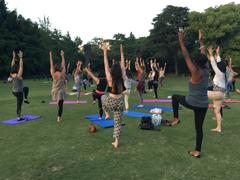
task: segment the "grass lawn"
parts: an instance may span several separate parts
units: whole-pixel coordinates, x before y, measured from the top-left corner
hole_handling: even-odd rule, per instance
[[[42,115],[41,119],[36,120],[17,125],[10,125],[0,124],[0,179],[16,180],[21,179],[27,180],[48,179],[58,180],[79,179],[94,179],[112,180],[123,179],[176,180],[174,179],[195,180],[199,179],[208,180],[240,180],[240,144],[239,135],[240,122],[238,114],[240,111],[239,104],[236,103],[228,104],[232,109],[224,109],[223,131],[220,135],[212,132],[209,130],[215,127],[215,121],[212,120],[213,114],[212,110],[208,110],[204,125],[204,137],[202,151],[202,157],[199,159],[192,158],[186,152],[193,149],[195,145],[195,137],[193,115],[193,111],[183,108],[180,112],[181,123],[173,127],[160,127],[161,131],[144,131],[139,129],[138,126],[140,119],[135,118],[131,118],[124,116],[123,119],[126,124],[122,129],[121,146],[119,150],[114,150],[111,145],[113,128],[104,129],[97,127],[97,131],[94,135],[88,132],[89,121],[83,118],[85,115],[98,113],[97,105],[92,105],[92,101],[91,96],[83,96],[82,99],[88,100],[88,104],[72,105],[64,105],[63,120],[60,124],[56,123],[57,106],[47,104],[50,99],[51,81],[37,81],[29,80],[24,83],[30,87],[29,99],[31,104],[24,104],[22,114],[27,114]],[[16,116],[16,100],[11,91],[11,84],[6,84],[0,83],[0,120],[10,119]],[[174,93],[183,94],[187,93],[188,79],[179,77],[168,77],[165,82],[165,88],[159,88],[159,94],[160,98],[165,98]],[[130,98],[130,103],[133,104],[138,102],[137,94],[133,87]],[[172,113],[167,112],[162,115],[166,118],[171,118]],[[147,93],[144,98],[153,98],[153,93]],[[240,99],[240,96],[233,94],[232,98]],[[74,99],[74,96],[69,96],[68,99]],[[47,103],[42,103],[43,99]],[[165,106],[170,106],[170,104],[165,104]],[[68,88],[71,89],[71,83]]]

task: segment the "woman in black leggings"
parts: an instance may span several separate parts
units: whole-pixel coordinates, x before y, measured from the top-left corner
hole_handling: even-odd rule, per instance
[[[29,91],[29,88],[27,87],[23,87],[23,80],[22,76],[23,72],[23,52],[21,51],[20,50],[18,54],[19,58],[19,63],[17,66],[16,61],[16,55],[14,51],[13,52],[13,56],[11,66],[11,70],[10,75],[12,78],[13,86],[12,91],[13,95],[17,98],[17,120],[20,121],[25,119],[21,118],[21,109],[23,100],[23,98],[25,103],[29,104],[28,100],[27,99]]]
[[[175,125],[180,122],[179,118],[178,109],[180,104],[194,111],[195,126],[196,134],[196,145],[195,150],[187,152],[193,157],[200,158],[201,154],[201,147],[203,136],[203,129],[202,131],[203,124],[208,107],[208,98],[207,94],[208,84],[208,71],[209,73],[207,62],[208,64],[208,59],[205,54],[205,50],[202,41],[202,34],[199,30],[199,37],[200,47],[201,53],[194,58],[194,61],[192,61],[186,48],[184,42],[184,36],[183,32],[179,32],[178,34],[180,46],[186,63],[189,70],[191,74],[191,79],[189,83],[189,92],[187,96],[175,95],[172,96],[173,118],[171,125]]]
[[[53,81],[52,86],[52,97],[53,101],[57,101],[58,105],[58,109],[57,122],[60,122],[61,120],[62,115],[63,111],[63,106],[65,94],[66,86],[65,77],[65,73],[66,71],[65,66],[65,62],[64,53],[61,49],[61,57],[62,59],[61,66],[60,66],[57,64],[54,65],[53,62],[52,54],[51,50],[49,53],[50,59],[50,73],[52,77]]]
[[[97,78],[88,68],[84,68],[83,70],[96,82],[97,88],[98,89],[94,90],[92,95],[93,97],[94,103],[96,99],[98,100],[99,114],[99,119],[102,119],[103,113],[102,103],[101,99],[102,95],[104,95],[106,91],[107,87],[107,82],[104,71],[100,72],[99,73]],[[110,117],[108,113],[106,111],[105,114],[106,115],[105,119],[108,119]]]
[[[158,99],[158,92],[157,94],[158,86],[159,72],[158,66],[157,68],[156,58],[153,63],[153,61],[149,62],[151,63],[151,68],[153,73],[152,76],[153,81],[152,82],[153,90],[154,88],[155,99]]]

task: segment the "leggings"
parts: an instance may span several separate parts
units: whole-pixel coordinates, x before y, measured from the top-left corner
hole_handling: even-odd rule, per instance
[[[151,90],[153,86],[153,82],[154,81],[150,80],[148,82],[148,90]]]
[[[23,90],[23,92],[12,92],[13,94],[17,99],[17,112],[16,110],[17,114],[17,117],[21,117],[21,111],[23,100],[23,96],[25,100],[26,99],[27,99],[29,91],[29,88],[28,87],[24,87]]]
[[[194,112],[195,125],[196,137],[196,143],[195,150],[201,152],[201,148],[203,136],[203,128],[202,130],[204,120],[205,118],[206,113],[208,108],[204,108],[193,106],[187,103],[185,99],[185,96],[177,95],[173,95],[172,98],[172,103],[174,118],[178,118],[179,116],[178,112],[179,104],[180,104],[188,108],[193,110]]]
[[[158,82],[154,82],[153,85],[154,92],[155,96],[155,99],[158,99],[158,95],[157,91],[158,87]]]
[[[99,113],[101,119],[103,115],[102,101],[101,98],[103,94],[99,94],[94,91],[93,92],[92,96],[94,101],[97,99],[98,101]]]
[[[123,97],[119,98],[114,98],[109,96],[103,95],[102,98],[103,107],[104,111],[109,112],[113,112],[113,117],[115,122],[114,127],[113,138],[118,140],[120,139],[121,129],[121,115],[123,110],[124,100],[123,102]]]
[[[17,99],[17,112],[16,110],[17,114],[17,117],[21,117],[21,110],[23,99],[23,92],[12,92],[13,94]]]
[[[63,112],[63,104],[64,100],[59,100],[58,103],[58,117],[61,117]]]
[[[29,88],[27,87],[23,87],[24,100],[25,99],[29,98],[28,97],[29,92]]]

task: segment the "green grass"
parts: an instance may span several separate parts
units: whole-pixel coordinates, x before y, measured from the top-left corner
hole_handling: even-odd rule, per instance
[[[81,97],[89,102],[87,105],[64,105],[63,122],[59,124],[56,123],[56,119],[57,107],[50,105],[41,103],[44,99],[47,103],[51,98],[50,94],[51,86],[51,82],[37,81],[28,80],[24,83],[30,87],[29,101],[31,101],[30,105],[23,104],[23,114],[29,114],[42,115],[41,119],[13,126],[9,125],[0,124],[0,179],[18,180],[19,179],[33,180],[42,179],[62,179],[66,180],[71,179],[101,179],[105,180],[109,179],[113,180],[122,179],[147,179],[176,180],[174,179],[195,180],[199,179],[208,180],[218,180],[223,179],[236,180],[240,179],[240,151],[239,131],[240,123],[238,114],[240,109],[238,104],[229,104],[231,110],[224,110],[223,132],[220,135],[209,131],[215,126],[215,122],[212,120],[213,112],[209,110],[206,117],[204,127],[204,136],[201,159],[195,159],[188,156],[187,151],[193,149],[195,144],[195,137],[193,115],[192,111],[184,108],[180,111],[181,123],[174,127],[160,127],[161,131],[144,131],[139,129],[138,126],[140,119],[125,117],[122,117],[126,124],[122,129],[121,146],[119,150],[114,150],[111,145],[113,128],[105,129],[97,127],[97,133],[93,134],[88,132],[89,121],[84,119],[84,115],[98,113],[97,105],[92,105],[91,96],[87,96]],[[15,116],[16,101],[14,96],[11,93],[11,84],[0,84],[0,120],[11,118]],[[165,87],[158,90],[161,98],[165,98],[174,93],[183,94],[187,94],[187,78],[168,77],[165,82]],[[130,98],[130,103],[137,103],[138,101],[136,93],[133,89]],[[167,112],[162,115],[166,118],[171,118],[172,113]],[[149,99],[153,97],[153,93],[149,93],[144,96]],[[240,98],[234,93],[233,98]],[[67,99],[74,99],[72,96]]]

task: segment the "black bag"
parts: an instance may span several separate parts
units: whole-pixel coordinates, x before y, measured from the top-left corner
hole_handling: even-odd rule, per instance
[[[141,118],[141,123],[139,125],[140,128],[146,130],[153,130],[154,129],[154,125],[153,125],[151,117],[145,116]]]

